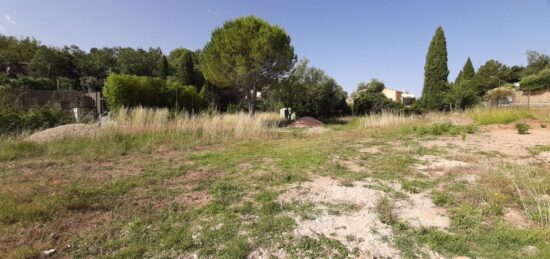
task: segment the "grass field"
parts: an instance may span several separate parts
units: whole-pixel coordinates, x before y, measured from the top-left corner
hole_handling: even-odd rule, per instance
[[[138,258],[147,257],[171,258],[175,257],[266,258],[271,256],[283,258],[324,257],[341,258],[363,256],[415,258],[464,256],[490,258],[550,258],[550,129],[544,126],[550,119],[548,110],[503,110],[477,109],[458,114],[435,114],[422,117],[408,117],[392,114],[358,118],[343,118],[337,123],[326,125],[324,130],[278,128],[280,122],[275,114],[260,114],[254,121],[241,114],[229,115],[171,116],[166,111],[138,110],[120,112],[113,123],[95,137],[68,138],[46,143],[25,142],[21,137],[0,139],[0,224],[0,258],[32,258],[49,249],[55,249],[55,256],[66,257]],[[514,126],[516,122],[530,123],[530,134],[518,135]]]

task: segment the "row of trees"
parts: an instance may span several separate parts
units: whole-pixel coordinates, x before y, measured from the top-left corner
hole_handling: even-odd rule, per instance
[[[67,46],[60,48],[44,46],[34,39],[26,38],[20,39],[0,35],[0,65],[2,70],[8,70],[7,76],[0,76],[0,85],[50,90],[57,89],[70,89],[88,91],[103,91],[109,107],[141,105],[191,109],[196,110],[210,105],[225,111],[228,106],[246,108],[252,116],[257,107],[272,110],[284,107],[291,107],[300,115],[326,116],[348,113],[349,109],[345,101],[347,95],[337,83],[320,69],[308,66],[307,59],[298,63],[290,38],[282,28],[272,25],[261,19],[251,16],[228,21],[221,27],[213,31],[211,39],[202,50],[192,51],[182,48],[173,50],[166,56],[159,48],[139,49],[117,47],[113,48],[93,48],[88,52],[83,51],[76,46]],[[188,96],[178,96],[184,92]],[[22,67],[27,71],[18,71]]]
[[[481,101],[491,90],[503,86],[513,88],[513,83],[520,82],[520,90],[541,90],[550,88],[550,57],[544,54],[534,51],[527,51],[527,59],[528,63],[526,67],[516,66],[509,67],[495,60],[489,60],[476,71],[469,57],[454,82],[448,82],[449,70],[447,64],[447,47],[445,35],[443,29],[439,26],[430,44],[426,58],[424,78],[424,86],[422,96],[417,105],[418,108],[425,110],[446,110],[454,108],[461,109],[473,106]]]

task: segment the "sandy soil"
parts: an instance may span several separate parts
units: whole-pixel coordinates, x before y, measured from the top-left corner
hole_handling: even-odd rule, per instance
[[[396,213],[398,217],[407,221],[414,227],[434,227],[443,230],[448,228],[450,224],[450,220],[445,209],[437,206],[433,203],[430,197],[425,193],[420,193],[418,194],[410,194],[408,200],[400,200],[396,201]]]
[[[320,177],[311,182],[306,183],[296,187],[299,190],[310,190],[304,195],[299,195],[296,189],[292,190],[284,196],[286,200],[294,200],[312,202],[321,207],[320,203],[328,203],[332,204],[347,203],[357,204],[361,209],[357,211],[339,215],[330,215],[325,212],[321,213],[315,220],[306,220],[296,217],[297,227],[294,232],[300,236],[308,236],[313,237],[318,234],[322,234],[328,237],[335,238],[344,244],[351,250],[356,247],[359,248],[362,254],[378,257],[388,257],[395,258],[399,257],[399,252],[395,249],[391,243],[392,232],[391,227],[381,222],[375,210],[376,202],[383,192],[366,188],[362,186],[370,183],[369,181],[359,182],[354,182],[353,187],[340,186],[339,181],[326,177]],[[353,242],[346,237],[354,237]]]
[[[457,146],[462,149],[474,152],[478,151],[498,153],[512,157],[524,157],[529,155],[528,148],[538,145],[550,145],[550,128],[534,128],[529,131],[529,134],[522,135],[517,133],[517,130],[509,125],[501,127],[494,126],[483,128],[481,132],[476,134],[468,135],[464,141],[461,137],[442,137],[435,140],[426,141],[422,144],[426,147],[447,147],[449,144]]]
[[[381,191],[367,188],[376,182],[369,179],[354,182],[350,185],[342,186],[339,181],[326,177],[319,177],[310,182],[294,186],[280,198],[282,202],[311,202],[315,204],[317,209],[321,211],[314,220],[308,220],[295,216],[297,227],[294,232],[297,236],[308,236],[312,237],[320,234],[339,240],[351,250],[358,247],[362,257],[375,258],[385,257],[394,258],[399,258],[400,254],[393,244],[391,227],[381,222],[376,211],[376,202],[386,194]],[[395,213],[398,217],[409,222],[414,227],[435,227],[439,229],[444,229],[448,227],[450,221],[444,208],[438,208],[427,194],[411,194],[407,199],[396,201]],[[352,204],[355,210],[349,211],[336,215],[327,212],[327,204]],[[385,183],[397,190],[401,189],[399,185],[392,183]]]
[[[446,174],[452,169],[463,167],[468,167],[469,165],[468,163],[460,161],[450,160],[441,157],[430,155],[427,155],[416,158],[422,162],[416,165],[415,169],[425,175],[431,177],[440,177]]]

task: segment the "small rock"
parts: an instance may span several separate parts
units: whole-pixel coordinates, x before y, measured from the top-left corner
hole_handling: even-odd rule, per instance
[[[44,257],[48,257],[52,255],[56,252],[56,249],[49,249],[51,250],[46,250],[42,252],[42,254]]]

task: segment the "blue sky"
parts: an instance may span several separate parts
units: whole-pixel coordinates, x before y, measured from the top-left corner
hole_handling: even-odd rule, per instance
[[[74,44],[87,51],[91,47],[113,46],[160,47],[166,52],[179,46],[194,49],[202,48],[209,39],[211,31],[226,20],[246,15],[255,15],[284,28],[291,37],[297,56],[310,58],[311,64],[324,70],[349,92],[353,91],[359,82],[377,78],[383,80],[388,87],[420,94],[423,82],[423,68],[427,49],[436,27],[444,26],[448,42],[450,77],[452,81],[469,55],[477,68],[488,59],[496,59],[508,65],[526,64],[526,50],[537,50],[550,54],[550,0],[401,0],[380,0],[376,1],[358,0],[323,1],[319,0],[208,0],[186,1],[96,0],[92,1],[62,0],[0,0],[0,33],[15,36],[32,36],[47,45],[60,46]]]

